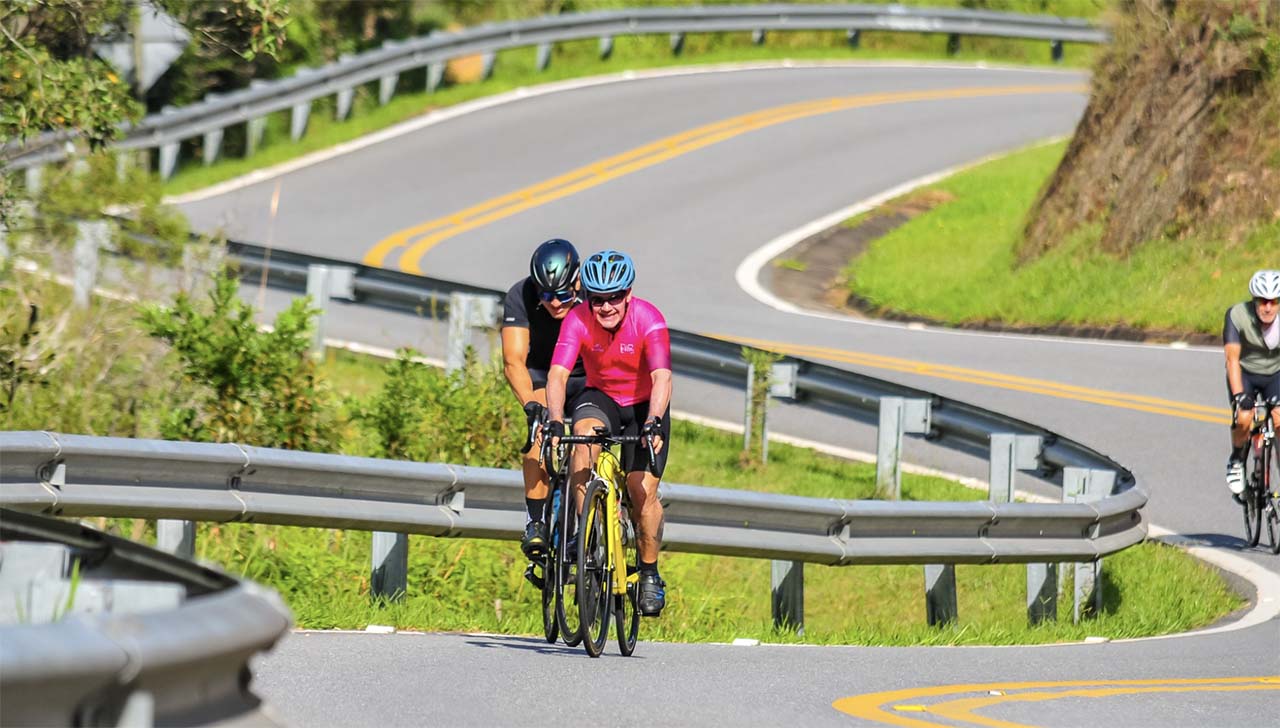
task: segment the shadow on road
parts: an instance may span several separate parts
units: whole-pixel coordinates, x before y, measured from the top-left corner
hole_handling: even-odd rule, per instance
[[[468,640],[467,645],[486,648],[509,649],[527,651],[543,654],[574,656],[591,659],[580,646],[571,648],[559,643],[553,645],[540,638],[518,637],[495,637],[479,637]]]
[[[1181,534],[1173,541],[1180,545],[1203,546],[1221,548],[1237,551],[1250,551],[1263,548],[1262,546],[1250,548],[1242,538],[1225,534],[1209,533],[1201,533],[1197,534]]]

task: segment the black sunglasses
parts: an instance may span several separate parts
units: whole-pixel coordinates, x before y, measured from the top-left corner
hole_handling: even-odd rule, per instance
[[[591,306],[597,308],[607,304],[615,304],[622,300],[629,293],[629,289],[606,295],[591,295],[588,300]]]
[[[541,302],[549,302],[554,299],[562,303],[567,303],[574,300],[577,296],[576,290],[568,289],[570,290],[556,291],[541,290],[538,295]]]

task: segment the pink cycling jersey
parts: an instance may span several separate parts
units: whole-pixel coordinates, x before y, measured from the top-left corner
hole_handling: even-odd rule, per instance
[[[585,366],[587,386],[601,390],[622,407],[649,400],[652,386],[651,371],[670,368],[670,346],[668,329],[664,318],[657,308],[647,301],[633,297],[618,329],[613,333],[601,327],[588,304],[576,306],[563,321],[551,363],[571,369],[580,353]]]

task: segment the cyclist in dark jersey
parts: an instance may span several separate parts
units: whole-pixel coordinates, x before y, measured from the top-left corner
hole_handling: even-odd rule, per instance
[[[1232,449],[1227,468],[1227,484],[1232,493],[1237,496],[1244,491],[1243,462],[1247,451],[1248,435],[1253,423],[1255,400],[1280,401],[1280,319],[1277,315],[1280,304],[1280,270],[1259,270],[1251,279],[1249,286],[1252,300],[1235,304],[1226,313],[1223,331],[1227,384],[1232,406]],[[1280,430],[1280,407],[1271,411],[1276,427]]]
[[[547,376],[562,321],[579,301],[579,256],[573,245],[565,239],[551,239],[538,246],[531,258],[529,276],[515,283],[507,293],[504,303],[501,337],[505,376],[516,398],[523,407],[530,429],[545,413]],[[546,547],[547,536],[542,519],[549,492],[548,477],[538,458],[540,447],[530,447],[523,458],[522,466],[527,514],[526,526],[521,545],[522,550],[531,560],[541,556]],[[570,376],[568,397],[575,397],[585,385],[585,371],[579,358]]]

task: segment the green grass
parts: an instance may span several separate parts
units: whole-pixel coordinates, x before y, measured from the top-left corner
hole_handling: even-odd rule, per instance
[[[558,44],[548,71],[537,72],[534,47],[499,52],[493,77],[487,81],[447,86],[432,94],[425,93],[422,72],[402,74],[397,95],[385,106],[376,105],[376,85],[361,87],[348,120],[334,121],[332,98],[314,104],[306,134],[298,142],[290,141],[288,112],[270,115],[262,147],[251,157],[241,157],[243,128],[228,129],[223,158],[213,165],[203,166],[197,139],[187,143],[178,172],[163,185],[166,194],[178,194],[198,189],[348,141],[440,108],[540,83],[647,68],[790,59],[799,60],[942,60],[961,63],[991,61],[1024,65],[1052,65],[1045,42],[995,39],[965,39],[958,54],[947,56],[945,35],[898,33],[863,33],[862,47],[854,51],[845,44],[843,33],[809,31],[772,34],[764,46],[751,45],[748,33],[689,35],[682,56],[672,56],[665,36],[629,36],[616,38],[612,58],[599,60],[596,39]],[[1085,67],[1091,62],[1094,47],[1080,44],[1065,44],[1064,66]]]
[[[958,566],[960,623],[943,629],[930,629],[924,624],[922,571],[919,566],[806,567],[806,635],[802,638],[772,629],[769,608],[770,565],[768,561],[694,554],[664,553],[661,567],[669,585],[669,605],[663,619],[643,622],[643,640],[725,641],[741,637],[768,641],[834,644],[1003,644],[1056,642],[1098,635],[1116,638],[1168,633],[1206,625],[1241,604],[1215,572],[1176,549],[1148,542],[1107,559],[1106,604],[1100,615],[1077,626],[1070,623],[1070,587],[1058,610],[1064,621],[1030,630],[1025,624],[1025,568],[1018,565]],[[369,597],[370,535],[366,532],[268,526],[259,524],[201,524],[197,555],[279,590],[293,611],[300,627],[361,629],[370,624],[390,624],[402,629],[540,634],[539,596],[522,578],[525,562],[514,543],[472,539],[410,538],[408,596],[392,604],[372,603]],[[815,497],[869,498],[874,488],[874,466],[846,461],[774,442],[767,468],[746,470],[739,463],[741,436],[675,421],[667,481]],[[343,389],[376,387],[380,373],[372,362],[353,354],[330,355],[325,373]],[[918,500],[979,500],[984,494],[943,479],[903,474],[904,498]]]
[[[974,168],[933,186],[955,197],[877,240],[845,271],[851,291],[879,308],[953,324],[978,321],[999,321],[1014,324],[1128,325],[1145,329],[1213,333],[1219,331],[1224,309],[1243,298],[1245,284],[1253,270],[1274,265],[1280,221],[1260,226],[1249,238],[1238,242],[1199,238],[1148,242],[1125,259],[1099,252],[1097,226],[1083,229],[1055,250],[1025,265],[1016,265],[1015,249],[1027,214],[1038,192],[1064,154],[1065,143],[1027,149]]]

